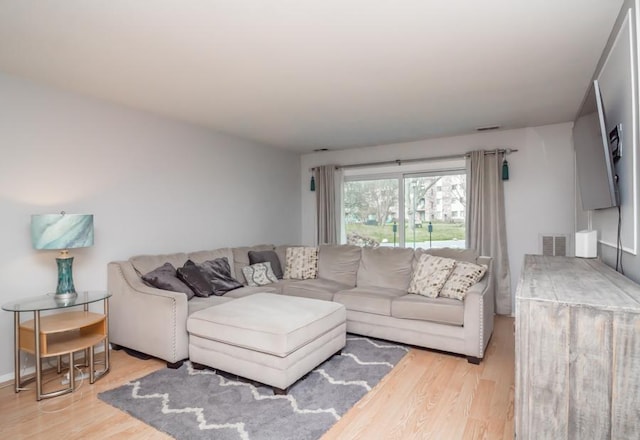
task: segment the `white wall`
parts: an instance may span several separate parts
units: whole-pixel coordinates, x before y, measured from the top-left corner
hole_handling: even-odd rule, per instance
[[[300,242],[299,155],[214,133],[208,130],[56,90],[0,74],[0,280],[0,303],[53,291],[56,285],[55,251],[34,251],[31,246],[29,232],[30,215],[36,213],[90,213],[95,215],[95,244],[92,248],[74,250],[74,279],[77,290],[106,290],[106,266],[109,261],[128,258],[134,254],[184,251],[267,242],[279,244]],[[0,312],[0,381],[13,378],[13,315],[8,312]]]
[[[302,242],[308,244],[315,244],[315,194],[309,191],[310,167],[326,164],[348,165],[356,163],[431,157],[459,154],[478,149],[512,148],[520,150],[508,156],[510,168],[510,180],[504,183],[508,246],[512,285],[512,292],[515,292],[524,255],[528,253],[539,253],[539,233],[574,234],[574,163],[571,136],[572,122],[552,125],[522,129],[501,131],[357,149],[323,152],[303,155],[301,160]]]

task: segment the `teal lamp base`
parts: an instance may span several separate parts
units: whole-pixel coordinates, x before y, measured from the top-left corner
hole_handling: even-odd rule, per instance
[[[71,298],[75,298],[77,294],[74,286],[72,272],[73,257],[68,256],[68,252],[62,251],[60,258],[56,258],[58,270],[58,282],[56,292],[56,298],[62,299]]]

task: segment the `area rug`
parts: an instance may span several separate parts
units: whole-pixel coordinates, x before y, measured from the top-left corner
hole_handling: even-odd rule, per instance
[[[315,369],[291,387],[287,395],[274,395],[272,388],[212,370],[195,370],[188,361],[181,368],[174,370],[166,368],[98,395],[101,400],[178,439],[263,440],[305,440],[318,439],[385,376],[409,350],[405,346],[355,335],[347,335],[347,344],[340,355],[335,355]]]

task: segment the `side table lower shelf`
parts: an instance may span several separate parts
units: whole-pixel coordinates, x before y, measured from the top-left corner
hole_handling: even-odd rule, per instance
[[[105,314],[82,311],[73,311],[48,315],[40,318],[40,311],[34,311],[34,319],[19,323],[19,312],[15,312],[15,333],[16,367],[15,380],[16,392],[22,390],[22,379],[20,375],[20,350],[34,354],[36,359],[36,400],[57,396],[74,391],[75,387],[74,354],[81,351],[85,352],[85,363],[88,364],[90,382],[92,384],[109,371],[108,316],[107,301],[105,300]],[[43,394],[42,387],[42,358],[58,357],[58,372],[60,372],[60,356],[69,356],[69,387]],[[95,372],[94,353],[95,346],[104,343],[105,358],[104,369],[99,372]],[[88,352],[88,363],[86,357]]]

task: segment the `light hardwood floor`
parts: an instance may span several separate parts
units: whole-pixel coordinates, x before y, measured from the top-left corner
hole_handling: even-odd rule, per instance
[[[514,351],[513,318],[496,317],[495,329],[484,360],[479,366],[469,364],[464,358],[426,350],[412,349],[388,376],[384,379],[324,435],[323,440],[350,439],[514,439]],[[166,439],[170,437],[99,400],[96,394],[165,367],[164,362],[153,360],[141,361],[119,351],[112,354],[111,372],[91,386],[87,379],[74,394],[36,402],[33,389],[14,394],[12,381],[0,389],[0,439],[101,439],[116,438],[139,439]],[[60,380],[51,376],[51,382]]]

